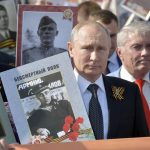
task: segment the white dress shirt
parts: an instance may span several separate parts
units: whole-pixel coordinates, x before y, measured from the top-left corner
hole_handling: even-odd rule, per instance
[[[142,91],[143,89],[143,93],[146,98],[146,99],[150,110],[150,71],[144,76],[143,80],[145,81],[143,87]],[[127,70],[122,66],[120,70],[120,78],[127,80],[131,82],[134,82],[136,79],[130,74],[129,74]]]
[[[100,76],[99,79],[96,80],[95,85],[96,83],[99,87],[97,92],[98,98],[102,111],[103,118],[104,134],[104,139],[107,139],[108,129],[109,120],[108,107],[106,96],[106,93],[104,85],[102,76]],[[76,70],[74,70],[75,76],[78,83],[79,87],[84,103],[84,104],[86,108],[87,113],[89,114],[89,103],[92,96],[91,92],[88,89],[87,91],[87,87],[91,84],[93,84],[87,80],[80,75],[78,73]]]
[[[112,72],[116,70],[120,67],[118,61],[116,52],[113,52],[113,53],[109,59],[108,58],[109,63],[108,67],[110,72]]]

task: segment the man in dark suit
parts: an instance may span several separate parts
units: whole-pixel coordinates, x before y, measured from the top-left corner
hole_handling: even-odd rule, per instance
[[[149,135],[148,129],[145,118],[143,109],[140,98],[138,87],[134,84],[130,82],[120,79],[113,77],[108,77],[102,74],[106,68],[107,62],[110,46],[110,36],[106,29],[97,22],[89,23],[76,25],[72,31],[71,35],[71,39],[68,43],[68,48],[70,56],[73,60],[74,65],[75,69],[74,70],[75,74],[83,99],[86,108],[89,115],[89,117],[96,139],[124,138],[138,137],[147,136]],[[101,134],[101,137],[98,136]],[[97,110],[97,112],[94,111]]]
[[[47,57],[55,55],[66,51],[65,49],[56,47],[54,46],[54,42],[55,38],[58,34],[57,25],[55,21],[51,18],[48,16],[43,16],[40,21],[37,33],[41,41],[40,46],[27,49],[23,51],[22,64],[24,64],[31,63],[31,62],[46,58]]]
[[[53,95],[50,94],[50,88],[47,86],[42,87],[42,88],[35,90],[35,93],[37,98],[40,102],[41,104],[39,109],[38,110],[34,110],[28,120],[29,125],[31,130],[32,135],[40,135],[44,138],[50,136],[53,138],[61,137],[61,136],[65,134],[63,131],[63,126],[65,122],[65,117],[71,115],[74,119],[74,117],[70,102],[67,100],[63,99],[63,95],[61,100],[56,99]]]
[[[141,92],[142,98],[143,96],[142,103],[143,105],[146,118],[147,124],[149,128],[149,133],[150,131],[150,39],[150,25],[148,24],[144,21],[136,21],[123,27],[118,34],[117,39],[118,46],[117,49],[118,54],[122,62],[122,66],[117,70],[107,75],[117,77],[131,82],[135,82],[138,85]]]

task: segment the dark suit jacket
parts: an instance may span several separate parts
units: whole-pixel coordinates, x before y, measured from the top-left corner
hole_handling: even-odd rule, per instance
[[[108,135],[108,139],[117,138],[121,138],[140,137],[149,136],[149,132],[147,127],[144,113],[141,101],[140,94],[139,90],[136,84],[129,82],[119,78],[105,76],[103,75],[104,84],[106,92],[106,95],[108,103],[109,120]],[[119,88],[124,89],[124,93],[123,91],[122,94],[120,90],[119,95],[121,95],[123,99],[119,100],[119,96],[118,95],[116,99],[113,94],[117,94],[117,90],[113,90],[117,88],[119,92]]]

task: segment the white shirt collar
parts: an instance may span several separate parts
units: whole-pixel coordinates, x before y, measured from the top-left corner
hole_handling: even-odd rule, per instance
[[[79,74],[75,68],[74,70],[75,76],[79,86],[81,93],[82,94],[86,92],[87,88],[91,83],[91,82],[87,80],[83,77],[80,75]],[[102,75],[95,81],[95,85],[96,83],[100,88],[102,91],[105,91],[104,84],[103,80]]]
[[[134,82],[136,79],[126,70],[124,66],[122,66],[120,72],[120,77],[123,79],[127,80],[131,82]],[[150,72],[149,72],[144,76],[143,80],[148,81],[146,82],[150,83]]]

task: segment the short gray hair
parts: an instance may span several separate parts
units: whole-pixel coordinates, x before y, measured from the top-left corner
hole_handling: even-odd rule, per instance
[[[147,22],[143,21],[134,21],[134,22],[128,25],[123,27],[117,35],[117,43],[118,47],[124,46],[125,45],[128,38],[131,33],[134,33],[142,36],[146,34],[146,33],[150,33],[150,26]]]
[[[82,27],[86,26],[87,25],[95,25],[95,26],[104,30],[108,36],[109,38],[110,36],[110,35],[107,29],[102,25],[98,22],[92,22],[88,21],[86,22],[77,24],[72,30],[70,40],[72,43],[74,41],[76,37],[79,37],[77,35]]]

